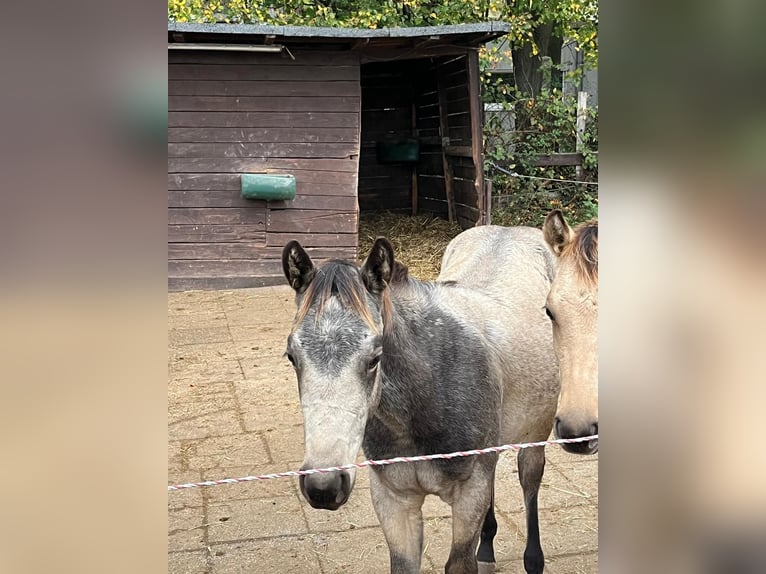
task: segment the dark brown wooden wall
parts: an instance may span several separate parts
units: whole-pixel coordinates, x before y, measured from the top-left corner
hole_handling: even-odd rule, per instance
[[[412,166],[405,164],[378,164],[375,155],[375,144],[379,139],[417,137],[421,145],[420,159],[415,167],[418,211],[430,212],[446,218],[449,214],[447,195],[448,188],[454,199],[454,217],[464,229],[481,222],[482,198],[477,190],[482,188],[481,151],[482,144],[478,76],[471,76],[471,60],[476,54],[366,64],[362,66],[362,148],[360,164],[359,200],[362,211],[384,209],[410,212],[412,204]]]
[[[418,74],[416,79],[418,92],[416,100],[416,127],[421,146],[420,160],[417,167],[418,201],[418,210],[436,214],[446,219],[448,215],[445,187],[440,126],[440,114],[437,75],[437,62],[433,60],[428,60]]]
[[[432,72],[434,88],[433,93],[429,92],[431,107],[418,108],[429,114],[417,123],[423,121],[429,135],[436,131],[441,137],[438,150],[434,148],[428,161],[433,167],[431,172],[436,173],[420,186],[424,207],[438,203],[443,214],[447,212],[447,192],[450,187],[454,200],[455,217],[463,229],[470,228],[480,222],[480,199],[477,190],[483,186],[483,175],[481,163],[481,115],[477,113],[479,104],[479,79],[469,74],[469,61],[475,54],[463,56],[436,58]],[[436,186],[441,195],[435,190],[428,194]]]
[[[413,137],[413,108],[414,88],[410,72],[412,63],[408,60],[365,64],[361,69],[362,106],[361,144],[358,192],[360,211],[380,210],[411,211],[411,184],[413,168],[410,164],[396,163],[382,164],[377,161],[376,144],[380,141],[393,141]]]
[[[359,155],[360,105],[359,61],[357,54],[292,50],[296,60],[273,54],[169,52],[168,180],[168,267],[169,289],[229,288],[284,283],[280,259],[282,246],[291,239],[299,239],[317,261],[333,257],[352,258],[356,256],[358,219],[357,182]],[[297,196],[292,202],[251,201],[240,198],[240,174],[248,172],[292,173],[297,178]]]

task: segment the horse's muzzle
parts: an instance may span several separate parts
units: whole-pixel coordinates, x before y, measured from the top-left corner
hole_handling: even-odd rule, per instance
[[[344,471],[337,471],[324,474],[314,474],[301,476],[299,480],[301,491],[304,497],[313,508],[321,509],[336,510],[346,503],[350,494],[352,487],[350,476],[348,472]]]
[[[556,417],[554,424],[554,436],[558,439],[567,439],[584,437],[598,434],[598,422],[586,423],[575,423]],[[590,455],[598,452],[598,439],[593,439],[589,441],[575,443],[561,444],[562,448],[569,453],[584,455]]]

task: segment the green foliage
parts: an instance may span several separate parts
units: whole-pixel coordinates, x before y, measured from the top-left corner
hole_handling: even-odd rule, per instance
[[[168,0],[168,20],[179,22],[208,22],[255,23],[281,25],[332,26],[372,28],[408,26],[426,26],[456,24],[492,20],[504,20],[511,24],[510,40],[513,47],[535,43],[534,32],[540,25],[553,24],[554,31],[562,37],[576,39],[585,52],[586,65],[594,67],[597,60],[597,0],[530,0],[523,2],[496,0]]]
[[[571,183],[557,180],[575,180],[577,175],[575,166],[553,166],[541,167],[534,165],[541,155],[576,151],[576,98],[556,90],[544,91],[536,98],[517,98],[513,89],[501,90],[486,96],[503,102],[504,111],[485,114],[484,136],[485,170],[493,185],[494,202],[499,206],[493,213],[493,222],[500,224],[527,225],[540,225],[547,212],[554,208],[563,209],[572,221],[578,222],[598,217],[597,186]],[[596,182],[598,178],[598,133],[597,108],[588,108],[583,145],[583,171],[580,181]],[[495,169],[494,164],[512,172],[531,177],[514,178]],[[512,121],[525,128],[516,131],[511,125]]]

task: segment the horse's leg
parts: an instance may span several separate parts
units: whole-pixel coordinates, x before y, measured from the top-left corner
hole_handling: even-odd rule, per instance
[[[481,467],[477,465],[471,477],[456,487],[451,501],[452,507],[453,536],[450,554],[445,567],[445,574],[478,574],[478,566],[476,550],[483,520],[489,515],[492,498],[494,468]]]
[[[490,502],[489,508],[485,516],[481,532],[480,542],[477,556],[479,571],[480,574],[492,574],[495,569],[495,558],[493,542],[495,536],[497,532],[497,523],[494,511],[494,479],[493,482],[493,493]]]
[[[405,495],[393,491],[380,481],[376,471],[370,471],[370,483],[372,503],[380,523],[389,548],[390,560],[390,570],[392,574],[418,574],[420,570],[423,540],[423,530],[422,507],[425,495]]]
[[[538,515],[538,494],[543,474],[545,463],[544,447],[536,447],[522,450],[518,457],[519,478],[523,491],[526,510],[527,536],[527,542],[524,554],[524,566],[527,574],[539,574],[543,572],[544,566],[544,557],[540,541]]]

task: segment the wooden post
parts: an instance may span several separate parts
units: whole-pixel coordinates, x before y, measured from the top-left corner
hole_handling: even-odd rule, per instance
[[[492,182],[489,178],[484,181],[484,190],[485,188],[484,200],[485,212],[481,216],[481,223],[485,225],[491,225],[492,199]]]
[[[448,116],[446,88],[440,64],[437,64],[437,84],[439,108],[439,120],[443,166],[445,186],[445,192],[448,210],[448,218],[449,222],[454,222],[456,217],[455,210],[455,204],[453,184],[453,175],[450,160],[447,154],[447,148],[450,144],[448,126]]]
[[[576,130],[576,150],[578,153],[582,153],[584,146],[584,136],[586,127],[587,109],[587,92],[583,91],[579,91],[577,101]],[[581,180],[583,176],[583,169],[582,162],[576,166],[576,179]]]
[[[417,215],[418,207],[418,182],[417,163],[413,163],[412,168],[411,186],[412,202],[412,216]],[[411,118],[412,132],[412,136],[417,138],[417,125],[415,96],[413,91],[412,96]]]
[[[478,200],[479,217],[476,223],[489,222],[489,217],[490,206],[488,202],[482,200],[485,191],[484,182],[483,159],[483,132],[482,128],[483,108],[480,95],[480,85],[478,51],[470,50],[467,56],[471,131],[471,139],[472,157],[475,173],[474,185]]]

